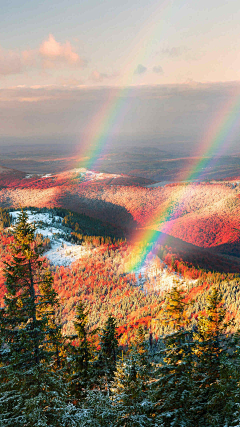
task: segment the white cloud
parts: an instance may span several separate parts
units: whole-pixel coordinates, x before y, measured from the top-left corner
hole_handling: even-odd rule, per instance
[[[3,49],[0,45],[0,76],[6,76],[16,74],[20,74],[35,68],[40,70],[50,68],[48,69],[59,67],[60,65],[68,67],[80,67],[86,64],[86,61],[81,58],[69,41],[62,43],[57,42],[53,35],[50,33],[48,38],[42,42],[39,48],[20,51],[10,50]]]
[[[76,53],[73,47],[70,42],[66,41],[66,42],[62,44],[56,41],[56,40],[52,34],[49,34],[48,39],[42,42],[39,49],[39,53],[44,60],[44,64],[43,62],[45,68],[53,68],[61,63],[65,65],[76,66],[80,66],[84,65],[85,61]]]

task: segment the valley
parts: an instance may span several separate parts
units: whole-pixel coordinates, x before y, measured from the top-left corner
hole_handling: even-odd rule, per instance
[[[151,318],[157,318],[166,293],[177,283],[185,290],[191,304],[189,315],[193,321],[202,309],[213,284],[217,282],[226,298],[229,315],[235,317],[236,325],[240,324],[240,317],[238,313],[240,294],[238,290],[240,270],[240,240],[239,236],[240,222],[239,200],[240,188],[238,179],[206,182],[180,182],[156,186],[147,179],[125,175],[90,171],[83,168],[77,168],[60,173],[24,174],[4,169],[0,176],[0,204],[11,217],[12,226],[16,220],[20,206],[26,210],[30,222],[36,223],[36,238],[43,243],[45,261],[54,276],[54,286],[59,295],[62,306],[61,314],[64,324],[64,334],[72,333],[76,305],[80,297],[90,306],[89,327],[102,327],[109,311],[116,317],[122,345],[128,343],[139,325],[150,328],[156,338],[164,332],[156,321],[153,325]],[[8,247],[11,242],[11,228],[2,230],[0,277],[0,299],[4,296],[3,262],[8,259]],[[155,232],[155,242],[136,240],[142,230]],[[133,271],[128,265],[135,265]]]
[[[203,248],[210,248],[214,252],[237,257],[240,252],[239,236],[240,224],[240,185],[238,179],[217,181],[184,183],[184,182],[156,186],[145,179],[121,174],[109,174],[91,171],[81,168],[71,170],[57,174],[29,175],[22,177],[21,173],[3,172],[0,176],[0,205],[5,208],[24,206],[43,208],[62,207],[106,222],[119,229],[121,233],[129,237],[134,234],[136,229],[143,228],[158,230],[187,242]]]

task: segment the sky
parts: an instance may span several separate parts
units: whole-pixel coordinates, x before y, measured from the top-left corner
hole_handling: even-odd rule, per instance
[[[239,45],[240,21],[239,0],[222,0],[160,1],[92,0],[70,1],[64,0],[34,0],[30,2],[26,0],[1,0],[0,35],[0,83],[3,88],[21,85],[31,86],[42,85],[79,86],[118,85],[181,84],[189,81],[206,82],[229,81],[240,80],[240,52]]]
[[[180,141],[186,138],[198,144],[214,116],[240,87],[240,50],[239,46],[240,20],[239,0],[211,0],[172,1],[80,0],[30,0],[0,0],[1,11],[0,18],[0,145],[8,144],[8,140],[55,141],[59,138],[80,139],[91,131],[93,140],[104,131],[106,140],[120,134],[146,140],[168,136]],[[233,139],[238,135],[236,129]]]

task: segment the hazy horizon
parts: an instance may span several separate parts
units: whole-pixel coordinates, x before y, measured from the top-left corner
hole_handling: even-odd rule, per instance
[[[237,81],[233,83],[196,85],[152,86],[129,88],[124,92],[119,94],[119,100],[110,108],[102,128],[96,120],[112,94],[112,88],[85,89],[49,88],[34,89],[28,88],[17,88],[9,90],[1,89],[0,94],[0,155],[4,156],[13,151],[20,152],[25,150],[27,155],[33,151],[39,146],[39,151],[50,155],[59,150],[82,155],[98,146],[99,154],[124,147],[129,149],[139,146],[153,147],[178,156],[181,149],[184,156],[202,155],[201,148],[208,136],[209,129],[214,125],[213,132],[217,133],[227,119],[228,112],[224,113],[225,104],[230,102],[234,93],[240,91],[240,85]],[[229,131],[224,137],[223,151],[213,148],[212,155],[238,153],[240,124],[236,119]],[[108,118],[114,113],[114,120]],[[211,153],[211,140],[208,144]],[[101,141],[95,141],[101,137]]]
[[[72,1],[70,5],[67,1],[38,2],[24,3],[19,8],[19,0],[2,4],[0,34],[0,164],[5,165],[7,158],[51,159],[57,156],[77,157],[76,165],[84,159],[88,168],[113,167],[106,163],[106,156],[119,152],[118,170],[121,164],[124,170],[134,169],[134,156],[140,150],[139,165],[149,153],[147,169],[151,169],[151,161],[177,157],[225,157],[239,153],[240,117],[240,51],[237,43],[240,26],[240,15],[239,2],[235,0],[227,3],[223,0],[209,4],[206,0],[190,2],[163,0],[151,0],[146,4],[142,0],[132,3],[126,1],[108,0],[101,2],[94,0]]]

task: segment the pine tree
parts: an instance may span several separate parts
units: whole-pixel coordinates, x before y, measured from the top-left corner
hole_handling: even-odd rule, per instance
[[[176,285],[166,297],[162,318],[162,323],[171,328],[172,332],[165,336],[163,341],[165,346],[160,353],[161,361],[160,366],[155,375],[156,380],[154,384],[154,390],[153,394],[156,402],[156,421],[161,425],[168,427],[185,427],[194,425],[191,418],[191,410],[192,382],[193,356],[191,332],[187,330],[188,324],[188,319],[186,313],[186,305],[184,299],[185,295]]]
[[[234,394],[237,388],[238,376],[234,370],[233,364],[239,365],[239,360],[236,354],[232,358],[232,362],[228,353],[234,351],[232,336],[227,333],[230,323],[225,321],[226,314],[226,310],[223,304],[222,295],[217,288],[213,288],[207,299],[205,314],[200,315],[198,320],[197,331],[194,335],[195,343],[194,348],[196,359],[194,378],[195,386],[195,395],[193,399],[195,417],[194,421],[196,425],[211,427],[216,425],[221,426],[228,425],[235,407],[234,400]]]
[[[118,349],[118,335],[116,329],[116,321],[114,317],[110,315],[107,320],[105,326],[102,331],[100,338],[100,349],[98,357],[97,366],[99,372],[100,378],[102,378],[104,383],[104,387],[109,395],[109,385],[113,378],[114,372],[116,368],[117,355]]]
[[[86,394],[87,389],[93,385],[96,379],[93,370],[93,363],[95,346],[93,340],[98,330],[95,329],[91,331],[88,330],[88,315],[89,313],[85,304],[80,300],[76,309],[76,314],[74,324],[76,334],[70,338],[75,341],[75,345],[70,344],[67,348],[69,355],[68,360],[69,372],[70,370],[69,382],[70,392],[73,399],[81,401]]]
[[[60,426],[60,419],[64,404],[64,386],[59,375],[53,372],[52,368],[58,357],[58,339],[60,332],[59,328],[55,323],[55,312],[58,306],[57,296],[52,287],[53,280],[49,271],[45,269],[44,261],[41,257],[41,246],[35,244],[34,234],[35,228],[28,221],[26,212],[22,211],[19,216],[14,232],[14,241],[11,247],[12,260],[5,265],[5,275],[7,292],[5,296],[5,304],[0,313],[0,333],[2,344],[0,351],[0,361],[1,365],[0,374],[1,389],[0,394],[0,426],[45,426],[49,425]]]
[[[153,421],[154,419],[154,409],[155,405],[151,399],[151,394],[150,389],[152,378],[152,372],[151,365],[148,360],[148,353],[146,345],[144,330],[141,326],[137,331],[134,343],[131,347],[126,357],[117,362],[115,375],[111,388],[113,402],[116,413],[115,426],[140,426],[145,427],[154,425]]]
[[[117,411],[112,402],[111,398],[101,391],[99,390],[91,390],[93,391],[88,391],[85,399],[82,403],[81,407],[77,409],[74,405],[70,406],[64,418],[64,422],[66,418],[66,423],[63,424],[63,427],[67,427],[71,426],[78,427],[116,427]]]
[[[222,373],[221,389],[223,389],[225,397],[228,396],[227,400],[223,406],[222,410],[224,411],[226,420],[230,420],[228,424],[232,427],[238,427],[240,424],[240,390],[239,386],[240,380],[240,331],[238,330],[233,336],[233,348],[231,348],[225,356],[224,361],[225,370]]]

